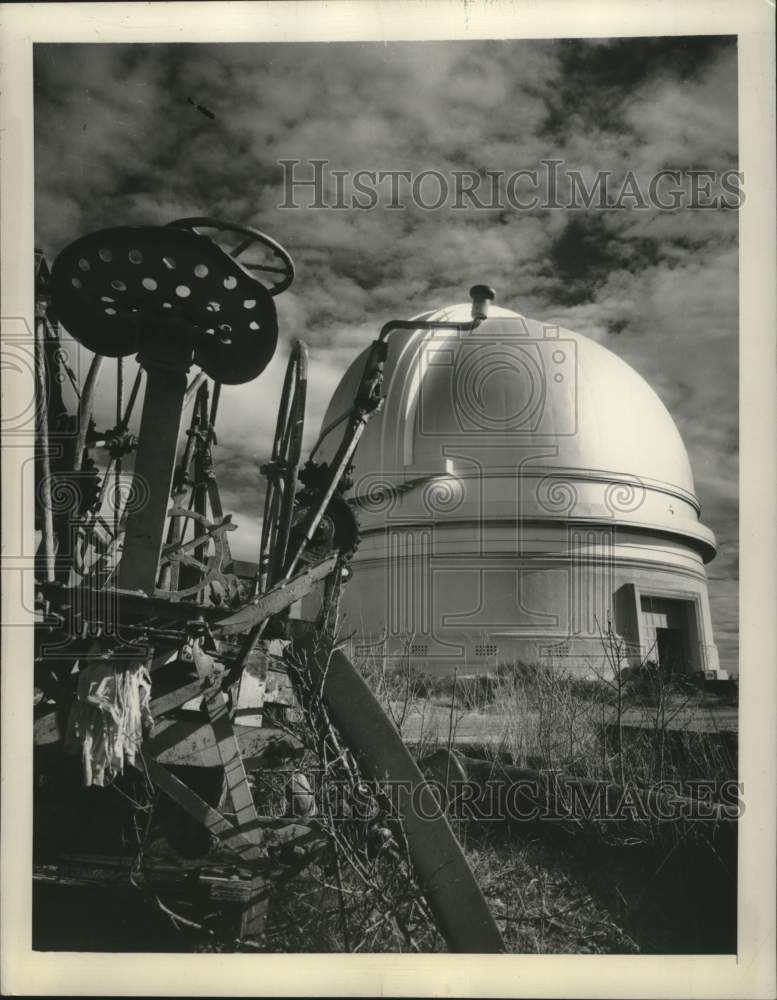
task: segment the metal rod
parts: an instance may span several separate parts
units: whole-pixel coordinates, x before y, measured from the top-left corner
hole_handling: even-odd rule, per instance
[[[118,541],[119,531],[121,491],[122,458],[119,453],[116,460],[115,471],[114,507],[113,513],[114,535],[115,546],[114,551],[114,562],[118,552]],[[124,372],[123,357],[118,357],[116,371],[116,428],[119,433],[122,424],[123,412],[123,376]]]
[[[257,264],[242,264],[243,267],[250,270],[260,270],[274,273],[285,274],[287,270],[284,268]]]
[[[204,480],[205,474],[205,454],[202,441],[198,440],[195,450],[195,482],[193,486],[194,511],[207,518],[207,492]],[[201,540],[194,552],[194,558],[199,562],[204,562],[208,539],[202,540],[205,535],[205,529],[200,521],[195,520],[194,527],[194,536]],[[207,437],[209,433],[208,394],[206,386],[206,392],[200,394],[198,398],[200,405],[200,421]],[[216,396],[216,387],[220,384],[214,383],[214,401]]]
[[[126,430],[136,401],[142,379],[143,369],[139,366],[136,375],[125,410],[120,422],[120,431]]]
[[[116,427],[120,427],[122,421],[123,401],[123,376],[124,372],[123,361],[123,357],[117,357],[116,377],[117,381],[116,398]]]
[[[231,257],[235,258],[239,256],[250,246],[256,241],[253,237],[249,236],[234,247],[229,253]]]
[[[333,474],[327,489],[316,513],[311,521],[305,534],[286,572],[284,579],[288,579],[294,571],[305,548],[315,532],[327,507],[339,484],[341,478],[356,448],[366,426],[370,414],[365,414],[359,417],[359,421],[352,433],[352,437],[339,462]]]
[[[74,462],[74,471],[81,471],[84,452],[86,448],[86,440],[90,423],[98,381],[104,358],[100,355],[94,355],[80,396],[78,415],[78,435],[76,439]]]
[[[212,399],[211,404],[210,419],[210,423],[214,424],[216,419],[222,386],[221,382],[214,382]]]
[[[204,372],[200,371],[191,381],[186,390],[183,403],[184,407],[188,405],[206,379]]]
[[[322,430],[310,453],[309,457],[311,460],[324,440],[334,429],[345,421],[351,416],[351,412],[346,412],[331,422],[325,427]]]
[[[191,466],[195,445],[200,427],[200,419],[203,407],[202,401],[199,397],[207,394],[207,385],[201,383],[198,392],[198,397],[190,420],[190,424],[184,451],[176,475],[173,487],[173,497],[184,494],[189,480]],[[178,588],[179,579],[179,565],[168,563],[161,565],[158,586],[164,590],[173,590]],[[170,518],[167,540],[168,546],[182,541],[185,525],[185,518],[175,516]]]
[[[114,570],[116,565],[116,560],[118,556],[118,543],[120,520],[121,487],[122,465],[122,459],[120,455],[116,460],[115,467],[115,482],[114,499],[113,522],[114,548]]]
[[[72,369],[63,358],[61,363],[67,375],[76,397],[80,402],[81,392],[75,374]],[[55,333],[56,340],[61,343],[61,336],[62,328],[60,323],[56,321],[53,322],[49,319]]]
[[[394,320],[388,322],[382,327],[378,338],[379,342],[385,341],[390,333],[399,330],[429,330],[436,329],[463,332],[470,332],[479,325],[481,319],[475,318],[467,322],[438,321]]]
[[[42,508],[42,537],[41,542],[44,554],[46,580],[50,582],[55,581],[55,556],[53,514],[51,492],[51,474],[48,427],[48,393],[45,356],[46,322],[44,314],[37,314],[35,321],[36,372],[38,384],[37,435],[41,459],[41,477],[39,494]],[[39,306],[36,302],[36,314]]]
[[[306,345],[299,340],[295,346],[292,357],[294,362],[293,375],[293,394],[290,399],[282,453],[285,467],[283,471],[283,490],[280,498],[278,527],[276,534],[276,551],[270,555],[273,561],[269,583],[273,584],[283,576],[286,563],[288,546],[291,529],[301,455],[305,413],[307,386],[307,372],[308,354]]]

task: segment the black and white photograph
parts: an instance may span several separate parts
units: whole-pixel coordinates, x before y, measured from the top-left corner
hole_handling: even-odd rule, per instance
[[[25,84],[5,96],[4,125],[20,139],[25,168],[4,176],[2,356],[4,778],[12,769],[20,797],[3,801],[3,861],[26,900],[3,944],[26,942],[29,968],[103,969],[103,996],[133,988],[113,970],[146,961],[189,972],[185,995],[199,995],[198,962],[241,971],[248,995],[283,995],[283,972],[263,984],[263,962],[289,962],[286,991],[336,993],[325,971],[299,983],[313,956],[430,963],[424,979],[392,986],[376,971],[364,995],[582,995],[569,958],[590,960],[589,996],[768,996],[774,987],[774,525],[774,160],[774,7],[712,4],[706,26],[699,6],[658,3],[629,31],[628,4],[557,4],[39,4],[25,42]],[[25,815],[23,873],[9,856],[11,807]],[[547,979],[521,983],[518,964],[513,963],[542,956]],[[530,19],[570,10],[545,31]],[[596,969],[618,959],[619,975],[598,979]],[[54,992],[79,992],[64,973]]]

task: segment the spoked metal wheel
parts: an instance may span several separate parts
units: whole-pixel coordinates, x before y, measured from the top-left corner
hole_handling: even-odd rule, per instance
[[[278,276],[274,283],[266,285],[269,293],[275,297],[290,286],[294,278],[295,270],[293,261],[287,250],[280,244],[262,232],[256,229],[209,217],[193,217],[173,221],[167,225],[171,227],[187,229],[199,234],[206,235],[255,277],[259,278],[259,272]],[[263,259],[258,261],[253,259],[254,254],[247,252],[258,245],[263,246],[269,250],[274,263],[268,263]],[[240,239],[235,242],[236,235]]]
[[[187,542],[179,540],[164,547],[160,559],[160,567],[176,563],[180,566],[186,566],[193,570],[198,578],[196,583],[167,590],[158,588],[154,595],[174,602],[196,597],[213,584],[219,584],[226,596],[236,584],[233,576],[224,574],[222,568],[229,560],[229,547],[225,536],[227,531],[235,530],[238,525],[232,524],[229,516],[211,520],[203,513],[174,504],[168,512],[169,518],[188,519],[195,521],[195,536]],[[211,542],[213,546],[213,554],[207,555],[206,550]]]
[[[297,342],[290,356],[284,382],[270,461],[262,468],[268,482],[262,527],[258,589],[261,594],[281,578],[285,566],[301,457],[307,382],[307,347],[301,342]]]

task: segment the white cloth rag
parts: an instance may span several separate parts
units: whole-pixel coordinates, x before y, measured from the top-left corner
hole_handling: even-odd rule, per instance
[[[145,733],[154,728],[150,708],[151,679],[147,669],[143,664],[117,666],[111,663],[100,662],[86,667],[80,671],[76,699],[69,716],[66,747],[70,753],[81,753],[85,786],[104,786],[123,773],[124,762],[133,763]]]

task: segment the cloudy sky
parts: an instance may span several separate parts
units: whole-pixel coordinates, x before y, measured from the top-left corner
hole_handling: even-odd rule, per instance
[[[486,280],[498,289],[500,304],[536,318],[558,323],[605,343],[646,377],[674,416],[688,447],[705,522],[716,532],[721,551],[709,570],[713,620],[723,667],[736,664],[738,569],[738,333],[737,212],[723,209],[542,210],[389,210],[384,199],[373,211],[278,208],[283,198],[281,158],[328,159],[331,169],[516,171],[554,157],[591,180],[597,171],[634,172],[644,191],[656,170],[737,169],[737,56],[735,38],[235,45],[37,45],[35,60],[36,243],[51,259],[77,235],[112,224],[162,224],[179,216],[206,214],[254,225],[286,244],[298,265],[295,285],[276,300],[283,340],[275,359],[259,382],[225,390],[217,452],[226,510],[233,510],[242,530],[232,535],[238,556],[255,557],[261,489],[257,467],[266,456],[289,341],[302,336],[312,349],[307,436],[314,437],[331,393],[346,366],[386,320],[465,299],[472,282]],[[216,114],[207,118],[186,101],[190,97]]]

